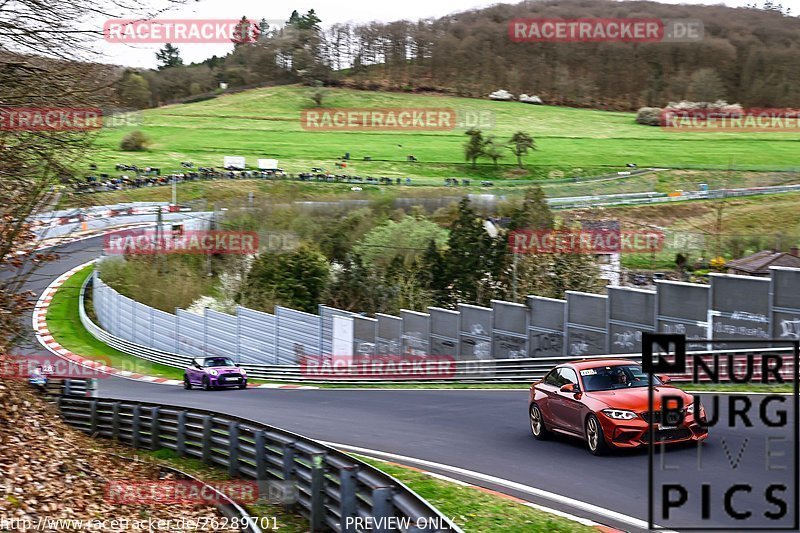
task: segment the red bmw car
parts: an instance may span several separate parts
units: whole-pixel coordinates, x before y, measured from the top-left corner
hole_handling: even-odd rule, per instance
[[[545,439],[554,432],[580,438],[586,441],[591,452],[597,456],[614,448],[634,448],[648,445],[650,422],[654,424],[654,439],[657,444],[705,440],[709,434],[707,428],[700,425],[694,415],[699,415],[699,422],[706,422],[705,410],[701,407],[699,413],[695,413],[692,396],[668,384],[669,378],[665,376],[654,377],[654,420],[649,421],[648,400],[648,377],[639,364],[623,359],[595,359],[571,362],[557,366],[542,379],[531,386],[529,408],[531,431],[536,439]],[[672,425],[665,424],[661,416],[662,400],[664,396],[680,396],[683,401],[683,420]]]

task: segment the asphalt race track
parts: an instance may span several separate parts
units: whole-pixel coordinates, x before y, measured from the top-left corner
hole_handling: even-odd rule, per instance
[[[648,455],[646,450],[593,457],[582,442],[561,438],[543,442],[531,438],[527,410],[527,390],[273,390],[267,389],[203,391],[110,378],[100,380],[99,396],[204,408],[254,419],[324,441],[390,453],[440,464],[423,467],[632,532],[646,528],[648,505]],[[789,517],[798,510],[791,476],[798,470],[792,460],[796,445],[790,396],[785,396],[789,422],[781,428],[768,428],[759,420],[757,405],[765,396],[750,396],[756,409],[751,415],[753,428],[713,427],[699,459],[696,446],[670,448],[665,455],[663,469],[656,472],[657,486],[662,479],[678,479],[691,490],[687,505],[673,511],[667,522],[657,512],[654,522],[665,527],[688,526],[741,529],[746,523],[733,521],[724,514],[723,492],[736,483],[749,483],[755,488],[752,493],[737,492],[732,499],[735,508],[754,512],[747,526],[785,526],[788,522],[766,523],[761,513],[778,509],[764,499],[764,487],[770,483],[785,483],[789,488],[779,496],[788,503]],[[102,243],[100,236],[60,247],[61,259],[38,270],[27,287],[38,294],[58,275],[97,256]],[[700,523],[699,483],[710,483],[709,519]],[[597,506],[589,509],[542,491]],[[728,422],[724,396],[720,408],[721,420]],[[768,446],[772,455],[771,462],[766,459]],[[419,462],[394,459],[398,462]]]

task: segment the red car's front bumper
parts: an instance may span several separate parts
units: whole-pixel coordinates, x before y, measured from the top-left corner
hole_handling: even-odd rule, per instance
[[[638,418],[631,420],[618,420],[612,419],[601,413],[598,416],[607,442],[610,446],[620,448],[634,448],[648,445],[650,436],[649,434],[650,424],[642,418]],[[686,415],[684,421],[675,428],[660,428],[660,424],[654,424],[654,444],[667,444],[694,441],[700,441],[706,439],[708,435],[708,429],[699,425],[692,415]]]

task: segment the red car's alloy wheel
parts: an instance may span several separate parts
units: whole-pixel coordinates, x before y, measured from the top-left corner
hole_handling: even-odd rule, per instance
[[[536,404],[532,404],[530,408],[530,425],[533,436],[537,439],[543,440],[549,437],[550,433],[545,426],[543,416],[540,409]]]
[[[606,452],[608,448],[601,424],[594,414],[590,414],[586,421],[586,439],[590,452],[596,455],[601,455]]]

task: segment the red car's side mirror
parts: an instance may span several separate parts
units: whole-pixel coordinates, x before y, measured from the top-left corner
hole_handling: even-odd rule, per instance
[[[671,382],[671,378],[667,375],[662,375],[664,374],[660,375],[656,375],[656,376],[662,383],[666,384]]]
[[[579,391],[575,384],[570,383],[563,385],[560,389],[560,391],[566,393],[575,393],[579,392]]]

